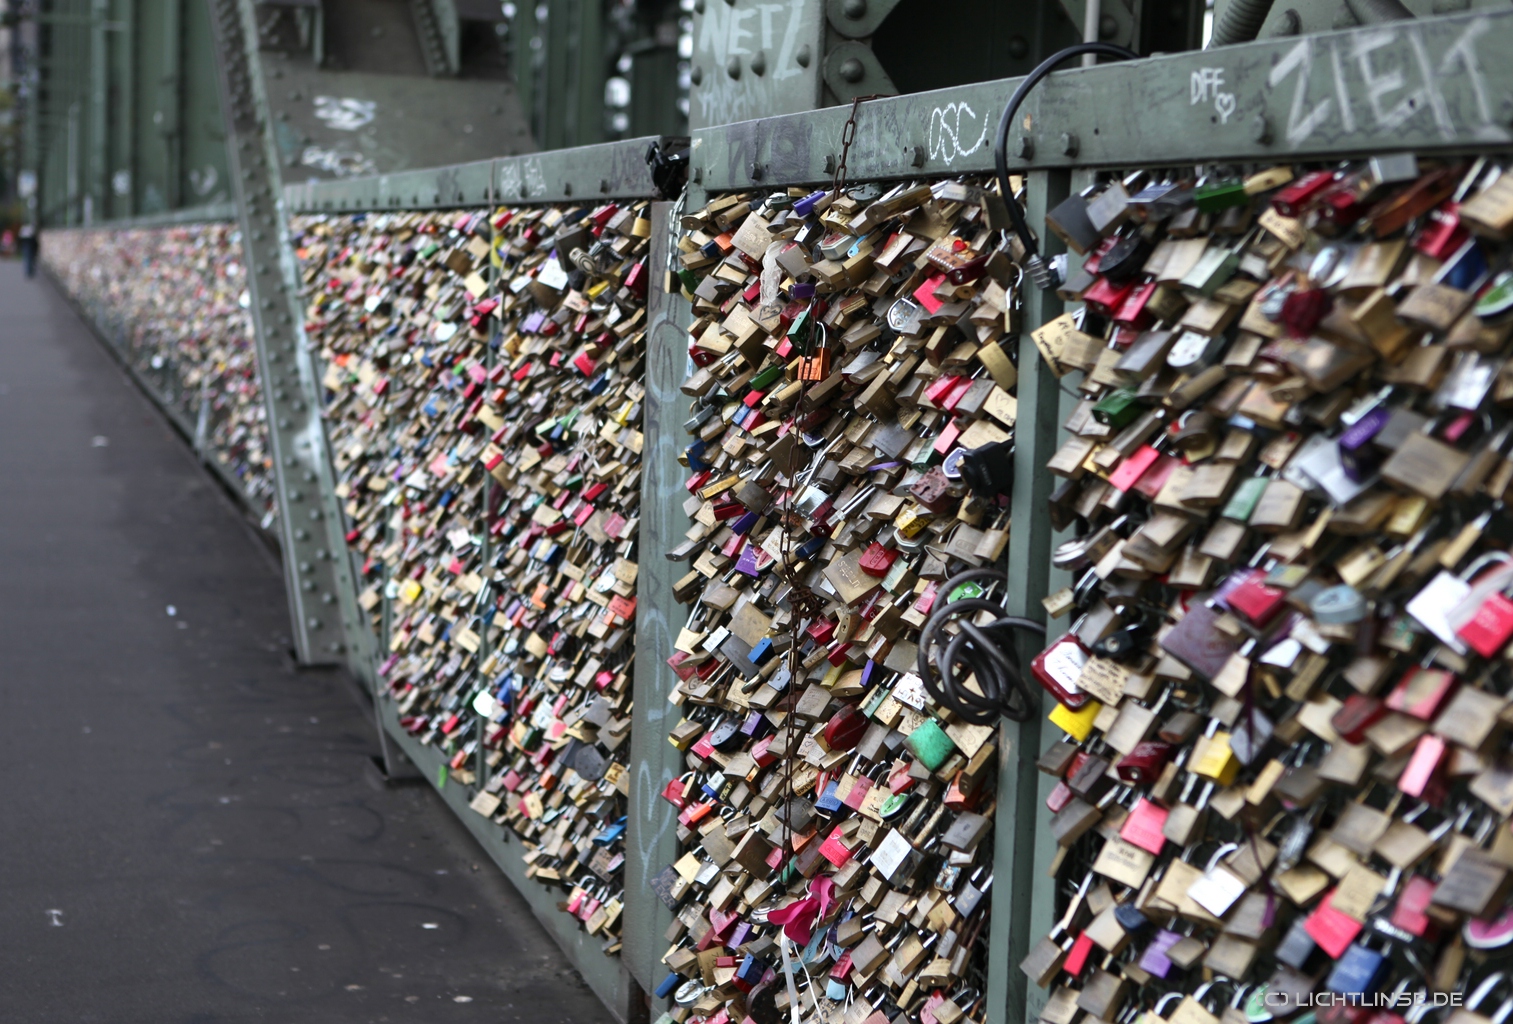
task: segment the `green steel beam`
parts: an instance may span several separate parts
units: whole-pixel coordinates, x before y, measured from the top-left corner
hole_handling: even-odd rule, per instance
[[[421,209],[481,205],[489,201],[545,203],[576,199],[589,202],[620,198],[644,198],[655,194],[645,155],[649,146],[668,143],[665,137],[653,136],[564,150],[558,150],[439,168],[290,185],[285,188],[286,201],[293,212],[306,213],[397,209]]]
[[[690,304],[678,294],[668,294],[661,279],[680,232],[681,203],[659,202],[652,207],[652,240],[647,266],[653,268],[648,294],[642,481],[637,602],[633,725],[631,735],[631,798],[626,835],[624,942],[622,957],[645,991],[653,991],[667,971],[658,961],[665,947],[664,934],[673,917],[655,892],[651,881],[678,857],[675,811],[660,795],[668,782],[683,772],[682,753],[667,742],[669,697],[678,680],[665,661],[686,615],[671,589],[682,568],[661,556],[679,543],[687,526],[680,497],[685,472],[678,462],[689,401],[679,390],[686,373],[687,326],[691,318]]]
[[[1300,38],[1271,39],[1209,51],[1188,52],[1053,74],[1025,101],[1009,139],[1010,168],[1155,165],[1343,157],[1394,151],[1463,151],[1507,146],[1513,135],[1513,10],[1500,9],[1407,21]],[[1019,80],[1012,79],[870,101],[861,106],[848,164],[851,179],[930,177],[991,170],[992,138],[1000,113]],[[712,191],[829,180],[849,107],[746,121],[695,131],[691,174]]]
[[[321,495],[335,490],[318,405],[313,399],[318,384],[303,327],[303,312],[286,211],[281,198],[277,152],[268,123],[268,106],[256,60],[256,37],[250,0],[210,0],[220,99],[242,233],[256,343],[280,513],[279,526],[286,587],[297,656],[304,665],[344,661],[348,653],[338,595],[354,586],[339,523],[321,509]]]

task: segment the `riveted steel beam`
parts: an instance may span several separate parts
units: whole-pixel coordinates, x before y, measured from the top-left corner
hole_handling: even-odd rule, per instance
[[[630,140],[429,169],[291,185],[284,192],[291,212],[306,213],[442,208],[483,204],[493,199],[510,203],[542,203],[578,200],[585,202],[618,198],[642,198],[656,194],[646,156],[648,148],[677,142],[661,135]]]
[[[1393,152],[1464,151],[1505,147],[1513,140],[1513,10],[1488,10],[1170,55],[1057,72],[1041,83],[1023,104],[1009,135],[1010,169],[1193,164],[1342,157]],[[991,170],[996,122],[1020,79],[1008,79],[864,102],[847,165],[852,180],[929,177]],[[830,180],[849,106],[745,121],[695,131],[690,176],[712,191]]]
[[[302,664],[333,664],[355,654],[357,637],[344,635],[355,616],[341,615],[341,596],[353,590],[338,521],[322,507],[321,494],[332,494],[334,486],[319,411],[307,397],[316,393],[313,364],[306,346],[293,256],[281,192],[276,147],[269,128],[268,109],[255,53],[256,39],[249,0],[209,0],[230,169],[241,222],[256,341],[280,513],[279,527],[296,655]]]

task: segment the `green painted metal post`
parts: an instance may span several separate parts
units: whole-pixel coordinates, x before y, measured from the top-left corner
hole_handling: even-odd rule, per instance
[[[1040,805],[1036,797],[1039,775],[1034,763],[1040,752],[1041,715],[1038,710],[1028,722],[1000,724],[998,812],[995,816],[995,854],[989,948],[995,951],[990,960],[987,1024],[1016,1024],[1039,1017],[1026,1011],[1031,995],[1019,965],[1036,935],[1033,910],[1040,887],[1034,873],[1034,854]],[[1058,382],[1039,357],[1028,330],[1059,314],[1062,305],[1054,292],[1042,292],[1026,279],[1022,320],[1025,330],[1019,341],[1018,415],[1008,565],[1013,567],[1006,612],[1040,621],[1046,619],[1039,597],[1046,593],[1052,533],[1045,509],[1054,481],[1044,466],[1054,448],[1060,413]],[[1028,173],[1026,212],[1030,224],[1043,224],[1046,211],[1067,197],[1069,184],[1068,172],[1053,170]],[[1020,647],[1026,678],[1030,678],[1028,662],[1040,649],[1028,638]],[[1048,255],[1057,251],[1053,237],[1047,239]]]
[[[1034,805],[1039,825],[1035,830],[1033,857],[1033,897],[1028,911],[1032,938],[1048,933],[1057,918],[1057,887],[1050,873],[1058,848],[1048,824],[1049,813],[1044,803],[1056,781],[1053,777],[1038,773]],[[1066,432],[1061,427],[1077,402],[1076,395],[1060,390],[1057,395],[1057,415],[1046,458],[1061,445]],[[1058,203],[1071,190],[1079,190],[1092,182],[1095,173],[1086,169],[1070,172],[1056,172],[1067,184],[1056,194]],[[1046,1002],[1047,991],[1031,986],[1028,991],[1028,1019],[1035,1019]],[[1046,592],[1053,592],[1070,583],[1070,574],[1065,570],[1048,568]],[[1060,741],[1059,730],[1048,728],[1042,731],[1036,754],[1043,752],[1050,744]],[[1067,625],[1064,619],[1061,624],[1047,623],[1053,637]],[[1061,303],[1057,299],[1055,307],[1045,310],[1045,320],[1061,311]],[[1052,546],[1070,536],[1070,531],[1052,534]],[[1043,223],[1045,206],[1039,213],[1040,219],[1031,223]],[[1043,320],[1027,321],[1039,325]]]
[[[90,84],[89,97],[87,183],[85,203],[89,221],[108,217],[106,184],[109,147],[108,79],[110,66],[106,21],[110,13],[110,0],[91,0],[91,22],[88,32]]]
[[[668,561],[663,554],[673,548],[686,528],[680,495],[684,472],[678,461],[689,400],[680,392],[687,361],[686,326],[692,313],[689,303],[680,296],[667,294],[662,278],[675,242],[676,204],[661,202],[653,204],[644,409],[642,483],[634,686],[634,718],[631,739],[631,809],[627,826],[626,897],[623,958],[644,989],[653,990],[665,972],[658,961],[666,945],[663,935],[673,916],[652,890],[651,880],[678,857],[673,806],[659,797],[667,782],[682,772],[682,754],[666,741],[670,716],[677,717],[667,700],[678,679],[665,662],[682,624],[684,611],[672,594],[672,586],[686,564]]]
[[[160,0],[163,4],[162,53],[161,75],[157,92],[158,101],[154,117],[163,145],[162,198],[167,210],[180,206],[182,173],[182,136],[180,127],[182,106],[181,88],[182,6],[186,0]]]

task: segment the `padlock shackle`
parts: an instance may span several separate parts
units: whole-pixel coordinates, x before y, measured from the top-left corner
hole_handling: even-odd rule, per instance
[[[1016,88],[1002,114],[995,137],[994,162],[1001,195],[1008,212],[1014,232],[1018,235],[1027,255],[1025,262],[1037,284],[1047,291],[1057,283],[1041,259],[1038,246],[1026,220],[1025,215],[1010,187],[1007,157],[1007,139],[1014,117],[1024,100],[1037,84],[1065,60],[1085,54],[1094,54],[1125,60],[1138,59],[1138,54],[1127,48],[1113,44],[1092,41],[1076,44],[1058,51],[1039,64]]]

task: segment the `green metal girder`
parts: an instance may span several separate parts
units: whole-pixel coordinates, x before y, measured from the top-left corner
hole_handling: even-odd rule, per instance
[[[624,943],[622,957],[643,988],[653,992],[666,972],[659,959],[665,949],[662,938],[673,916],[653,890],[652,880],[678,857],[675,809],[659,796],[669,781],[683,772],[683,754],[665,740],[673,718],[679,717],[667,700],[679,680],[665,662],[686,614],[672,592],[683,567],[660,556],[679,544],[688,526],[681,500],[686,470],[678,463],[678,452],[687,441],[682,427],[689,401],[679,390],[686,373],[687,331],[692,307],[680,294],[668,294],[655,272],[648,293],[641,509],[638,546],[641,569],[638,574],[630,801],[626,837]],[[680,232],[678,213],[683,204],[653,203],[649,267],[665,268]]]
[[[695,5],[689,120],[691,130],[734,121],[810,110],[820,104],[826,27],[824,4],[817,0],[789,0],[785,4],[755,0],[698,0]]]
[[[295,649],[301,664],[325,664],[343,661],[354,654],[341,604],[354,587],[339,521],[334,521],[324,496],[334,494],[334,481],[315,394],[318,383],[303,330],[303,313],[286,212],[282,203],[275,145],[266,129],[268,108],[256,62],[251,0],[208,0],[213,22],[220,97],[241,226],[256,344],[280,514],[279,529]]]
[[[1420,19],[1301,38],[1277,39],[1054,73],[1028,97],[1009,135],[1009,166],[1017,172],[1034,167],[1163,165],[1362,155],[1394,151],[1456,151],[1507,146],[1513,133],[1513,9]],[[943,176],[992,169],[992,139],[1001,112],[1019,80],[1011,79],[871,101],[861,106],[847,166],[852,180]],[[829,180],[849,108],[742,121],[694,132],[691,175],[712,191]],[[1032,156],[1019,157],[1021,137],[1030,140]]]
[[[587,202],[617,198],[646,198],[655,194],[645,155],[649,146],[667,144],[666,137],[653,136],[597,145],[444,167],[340,180],[311,182],[285,187],[286,201],[292,211],[302,213],[397,209],[419,209],[484,205],[491,201],[545,203],[577,199]]]

